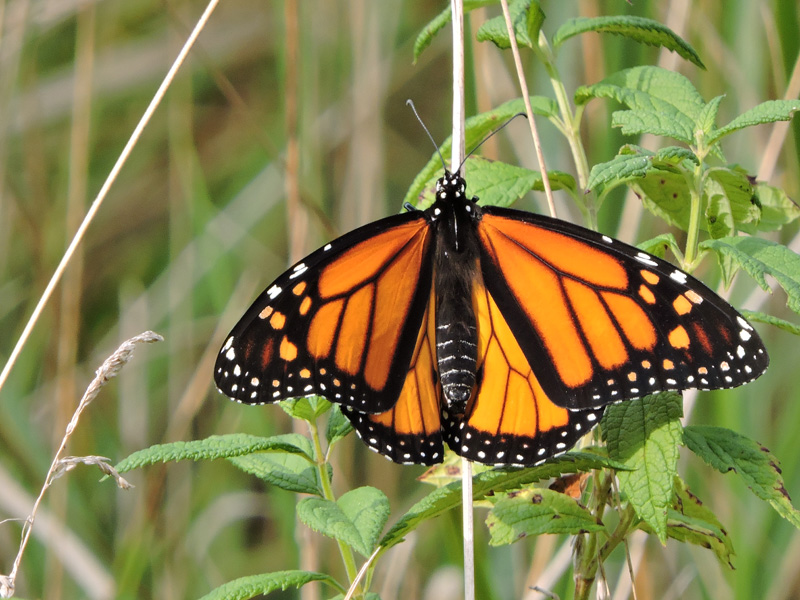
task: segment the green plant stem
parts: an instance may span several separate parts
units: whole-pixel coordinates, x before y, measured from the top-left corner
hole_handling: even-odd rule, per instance
[[[316,422],[308,421],[315,452],[315,463],[325,499],[335,502],[336,500],[333,492],[325,458],[325,454],[322,449],[319,432]],[[337,542],[350,584],[357,578],[358,571],[353,553],[350,547],[338,539]],[[361,596],[360,585],[356,590],[355,596]]]
[[[575,165],[579,188],[585,189],[589,179],[589,171],[588,160],[579,133],[582,109],[573,112],[569,98],[557,68],[552,50],[544,33],[540,31],[537,52],[544,66],[552,85],[563,123],[564,131]],[[593,229],[597,230],[597,212],[593,195],[586,195],[583,200],[583,207],[588,226]]]
[[[696,258],[700,224],[700,217],[702,201],[702,178],[703,168],[702,163],[696,166],[692,174],[688,187],[690,195],[690,215],[687,236],[686,246],[684,254],[684,263],[681,267],[690,272],[694,270]]]

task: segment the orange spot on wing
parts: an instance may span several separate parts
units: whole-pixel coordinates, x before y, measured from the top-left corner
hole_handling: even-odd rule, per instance
[[[641,285],[638,292],[640,297],[647,303],[653,305],[656,301],[655,297],[651,290],[645,285]]]
[[[282,330],[286,322],[286,318],[284,314],[276,311],[272,315],[269,322],[272,328],[278,330]]]
[[[279,349],[279,354],[280,358],[286,361],[290,362],[296,359],[298,352],[297,346],[289,341],[285,335],[281,341]]]
[[[266,306],[259,314],[260,319],[267,319],[272,313],[274,309],[270,306]]]
[[[682,315],[688,314],[692,308],[692,304],[689,300],[685,295],[679,295],[672,303],[673,307],[677,314]]]
[[[650,271],[646,270],[640,270],[640,274],[644,280],[648,283],[652,285],[656,285],[660,281],[660,277],[656,274]]]
[[[678,326],[670,332],[668,336],[668,340],[672,347],[679,349],[685,349],[689,347],[690,341],[687,332],[683,326]]]
[[[305,281],[301,281],[292,288],[292,293],[297,296],[298,296],[302,295],[305,290],[307,286],[306,282]]]
[[[312,374],[311,375],[311,370],[303,368],[305,369],[300,370],[299,375],[301,378],[306,379],[310,378]]]
[[[312,300],[309,296],[305,296],[301,302],[298,310],[301,315],[306,315],[308,312],[312,304]]]
[[[692,331],[695,337],[702,347],[706,354],[711,355],[713,351],[712,345],[707,333],[703,327],[701,323],[693,322],[691,325]]]
[[[674,362],[668,359],[664,359],[662,365],[664,370],[671,370],[675,368]]]

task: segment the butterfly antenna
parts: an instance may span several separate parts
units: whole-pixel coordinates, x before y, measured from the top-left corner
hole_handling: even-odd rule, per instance
[[[418,113],[412,100],[408,99],[406,103],[412,110],[418,121],[428,136],[441,160],[444,170],[447,171],[446,163],[443,157],[439,148],[430,132],[422,120]]]
[[[471,157],[484,143],[511,123],[516,118],[521,116],[528,118],[524,112],[520,112],[510,117],[507,121],[506,121],[488,134],[469,152],[467,154],[459,166],[458,172],[460,172],[467,159]]]

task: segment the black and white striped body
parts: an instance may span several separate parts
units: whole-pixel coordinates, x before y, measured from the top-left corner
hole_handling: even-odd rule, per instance
[[[476,384],[478,339],[476,319],[472,302],[472,288],[476,278],[480,278],[478,249],[474,230],[476,220],[480,219],[480,209],[475,203],[475,199],[467,199],[464,195],[464,188],[453,179],[437,190],[437,199],[444,199],[447,194],[449,202],[440,202],[442,214],[437,215],[434,207],[434,216],[444,216],[444,211],[452,211],[453,215],[438,222],[441,228],[436,237],[434,276],[434,288],[437,292],[435,312],[436,334],[436,351],[439,375],[445,401],[450,412],[463,415]]]

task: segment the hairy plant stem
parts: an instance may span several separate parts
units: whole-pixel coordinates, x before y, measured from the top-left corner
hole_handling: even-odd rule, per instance
[[[308,421],[315,452],[315,464],[321,484],[324,498],[333,502],[336,501],[332,488],[324,453],[322,447],[319,432],[316,421]],[[349,546],[340,540],[336,540],[338,545],[348,578],[348,582],[353,582],[358,575],[358,571],[353,553]],[[362,591],[357,588],[354,596],[360,596]]]

